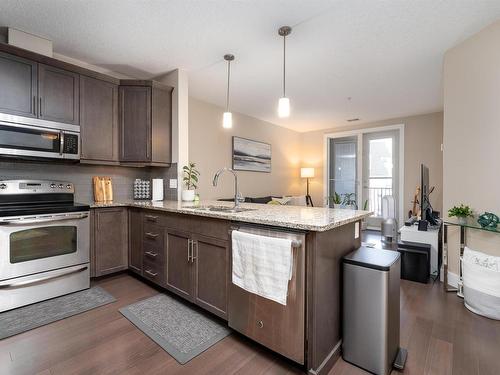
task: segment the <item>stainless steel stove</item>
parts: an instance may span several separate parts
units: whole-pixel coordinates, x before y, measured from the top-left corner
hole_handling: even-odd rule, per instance
[[[33,180],[2,180],[0,184],[0,312],[88,288],[90,284],[89,255],[89,205],[74,203],[74,185],[68,182]]]

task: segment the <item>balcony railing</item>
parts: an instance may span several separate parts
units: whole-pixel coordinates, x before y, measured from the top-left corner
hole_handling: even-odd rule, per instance
[[[368,204],[369,210],[374,212],[374,216],[378,217],[382,217],[382,198],[387,195],[392,195],[393,189],[391,188],[372,188],[367,188],[368,192],[368,196],[369,202]]]

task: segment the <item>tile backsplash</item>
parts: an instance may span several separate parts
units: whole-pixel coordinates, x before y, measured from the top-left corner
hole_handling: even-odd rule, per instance
[[[93,201],[92,176],[108,176],[112,178],[113,184],[113,192],[115,201],[122,199],[133,199],[133,183],[136,178],[146,179],[155,178],[164,178],[164,199],[169,200],[177,200],[177,189],[169,189],[169,178],[177,178],[177,164],[173,164],[168,168],[153,167],[149,168],[139,168],[116,166],[104,166],[85,164],[70,164],[0,161],[0,179],[36,179],[65,181],[72,182],[75,186],[75,201],[85,203]]]

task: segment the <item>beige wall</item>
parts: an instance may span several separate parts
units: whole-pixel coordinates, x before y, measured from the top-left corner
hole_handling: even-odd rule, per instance
[[[481,213],[486,210],[500,215],[500,169],[499,165],[500,135],[500,44],[500,21],[493,24],[447,52],[444,61],[444,206],[446,210],[455,205],[462,202],[470,205],[476,212]],[[500,235],[469,230],[467,241],[470,247],[500,256]],[[450,271],[456,273],[458,268],[458,237],[455,230],[450,235]]]
[[[305,187],[299,177],[300,159],[300,134],[296,132],[241,114],[233,113],[233,129],[223,129],[221,125],[223,109],[214,105],[189,97],[189,160],[196,163],[201,174],[198,192],[202,199],[223,198],[229,198],[233,196],[233,177],[229,174],[222,176],[216,189],[212,185],[212,179],[216,171],[223,167],[231,167],[232,136],[238,136],[272,144],[272,173],[247,172],[243,171],[238,173],[240,191],[245,196],[255,196],[297,194],[302,191]]]
[[[325,203],[323,180],[324,135],[329,133],[391,125],[405,124],[404,183],[404,215],[410,210],[416,186],[420,183],[420,164],[423,163],[429,167],[430,173],[430,185],[437,187],[431,196],[431,202],[435,210],[442,211],[442,175],[443,171],[441,146],[443,137],[443,112],[386,120],[378,122],[306,133],[302,134],[302,159],[304,165],[315,167],[317,177],[311,183],[311,189],[313,201],[319,203]]]

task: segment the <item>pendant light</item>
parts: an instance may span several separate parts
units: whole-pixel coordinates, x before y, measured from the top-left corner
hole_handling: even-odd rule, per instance
[[[233,61],[235,57],[231,54],[226,54],[223,59],[227,61],[227,83],[226,104],[226,110],[223,114],[223,123],[222,121],[223,128],[229,129],[232,128],[232,114],[229,110],[230,85],[230,65],[231,61]]]
[[[278,114],[280,118],[284,118],[289,117],[290,113],[290,101],[288,97],[286,97],[286,37],[291,33],[292,29],[290,26],[283,26],[278,29],[278,34],[283,37],[283,96],[279,99],[278,108]]]

